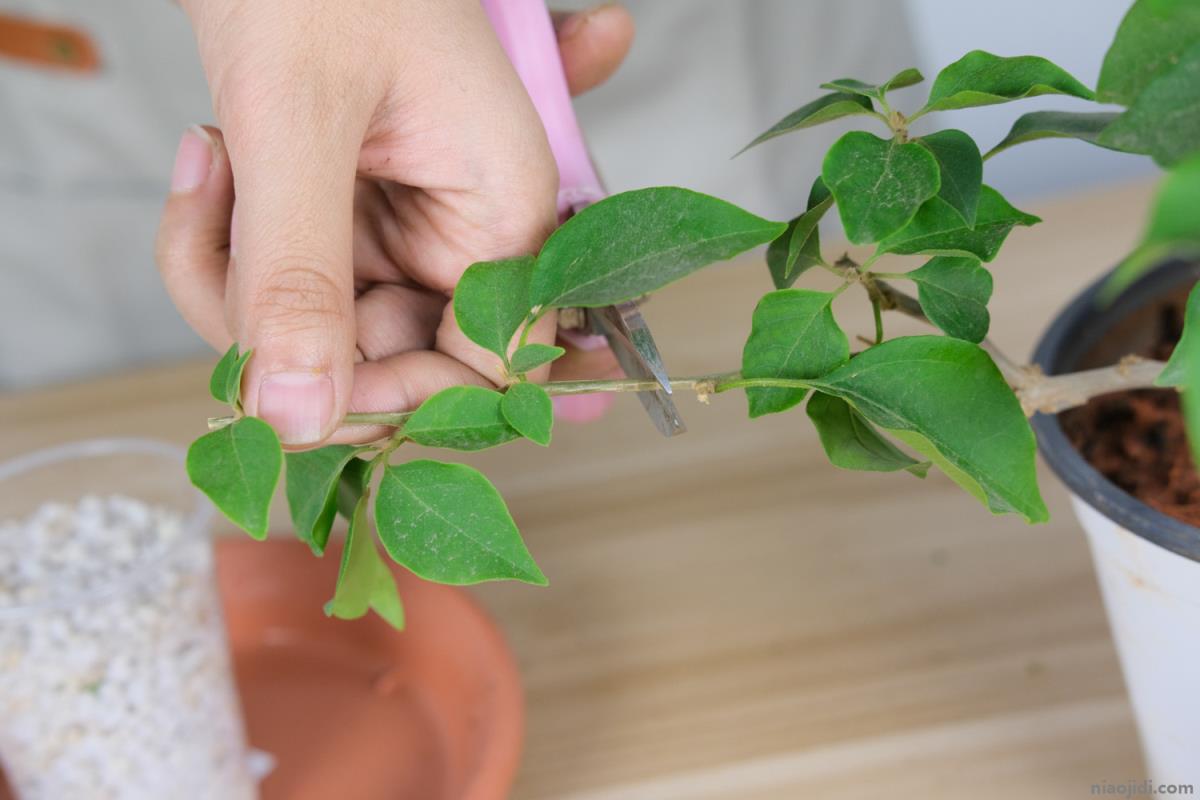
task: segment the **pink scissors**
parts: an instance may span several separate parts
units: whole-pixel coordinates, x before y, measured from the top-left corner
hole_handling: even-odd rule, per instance
[[[560,223],[589,205],[603,199],[607,194],[593,164],[572,106],[551,17],[543,0],[481,0],[504,49],[522,81],[543,123],[560,175],[558,206]],[[605,337],[627,375],[634,378],[657,381],[659,388],[638,393],[639,399],[658,430],[667,437],[686,431],[672,399],[668,374],[652,336],[634,301],[613,306],[585,309],[586,329]]]

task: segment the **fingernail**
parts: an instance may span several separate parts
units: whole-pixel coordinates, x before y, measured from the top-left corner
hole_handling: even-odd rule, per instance
[[[594,16],[615,3],[607,2],[582,11],[571,14],[562,24],[559,33],[559,39],[565,39],[573,37],[581,31]]]
[[[612,406],[615,401],[615,396],[610,393],[595,393],[591,394],[564,396],[557,396],[552,399],[555,416],[559,419],[570,422],[583,423],[595,421],[604,416]]]
[[[186,193],[194,190],[204,183],[210,173],[213,161],[213,139],[201,126],[193,125],[186,130],[181,139],[177,150],[170,186],[171,193]]]
[[[608,346],[607,340],[604,336],[584,334],[576,330],[566,329],[560,329],[558,332],[559,337],[577,349],[584,351],[591,352],[602,349]]]
[[[268,374],[262,379],[258,397],[258,416],[274,428],[282,443],[288,445],[314,444],[322,438],[333,409],[333,385],[330,375],[312,372],[286,372]]]

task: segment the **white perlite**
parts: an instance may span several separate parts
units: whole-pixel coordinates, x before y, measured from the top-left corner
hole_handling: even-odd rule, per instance
[[[251,800],[257,788],[247,771],[245,742],[213,574],[211,544],[202,536],[185,530],[180,515],[126,498],[87,496],[73,506],[46,504],[22,522],[0,522],[0,758],[20,800],[169,800]]]

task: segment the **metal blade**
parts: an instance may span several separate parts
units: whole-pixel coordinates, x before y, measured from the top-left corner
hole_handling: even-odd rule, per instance
[[[669,437],[685,432],[686,428],[671,397],[669,380],[656,346],[642,316],[633,303],[624,303],[619,306],[587,309],[588,326],[593,332],[605,336],[623,370],[631,378],[656,381],[661,388],[638,393],[638,398],[658,430],[665,436]]]

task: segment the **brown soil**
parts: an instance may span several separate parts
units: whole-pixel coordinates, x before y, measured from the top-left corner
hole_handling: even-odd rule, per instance
[[[1200,526],[1200,478],[1191,457],[1177,393],[1173,390],[1136,390],[1095,397],[1084,406],[1061,413],[1059,418],[1065,433],[1086,460],[1111,481],[1140,500],[1164,513],[1190,524]],[[1164,360],[1169,357],[1182,329],[1182,308],[1174,305],[1164,307],[1159,315],[1158,343],[1140,355]]]

